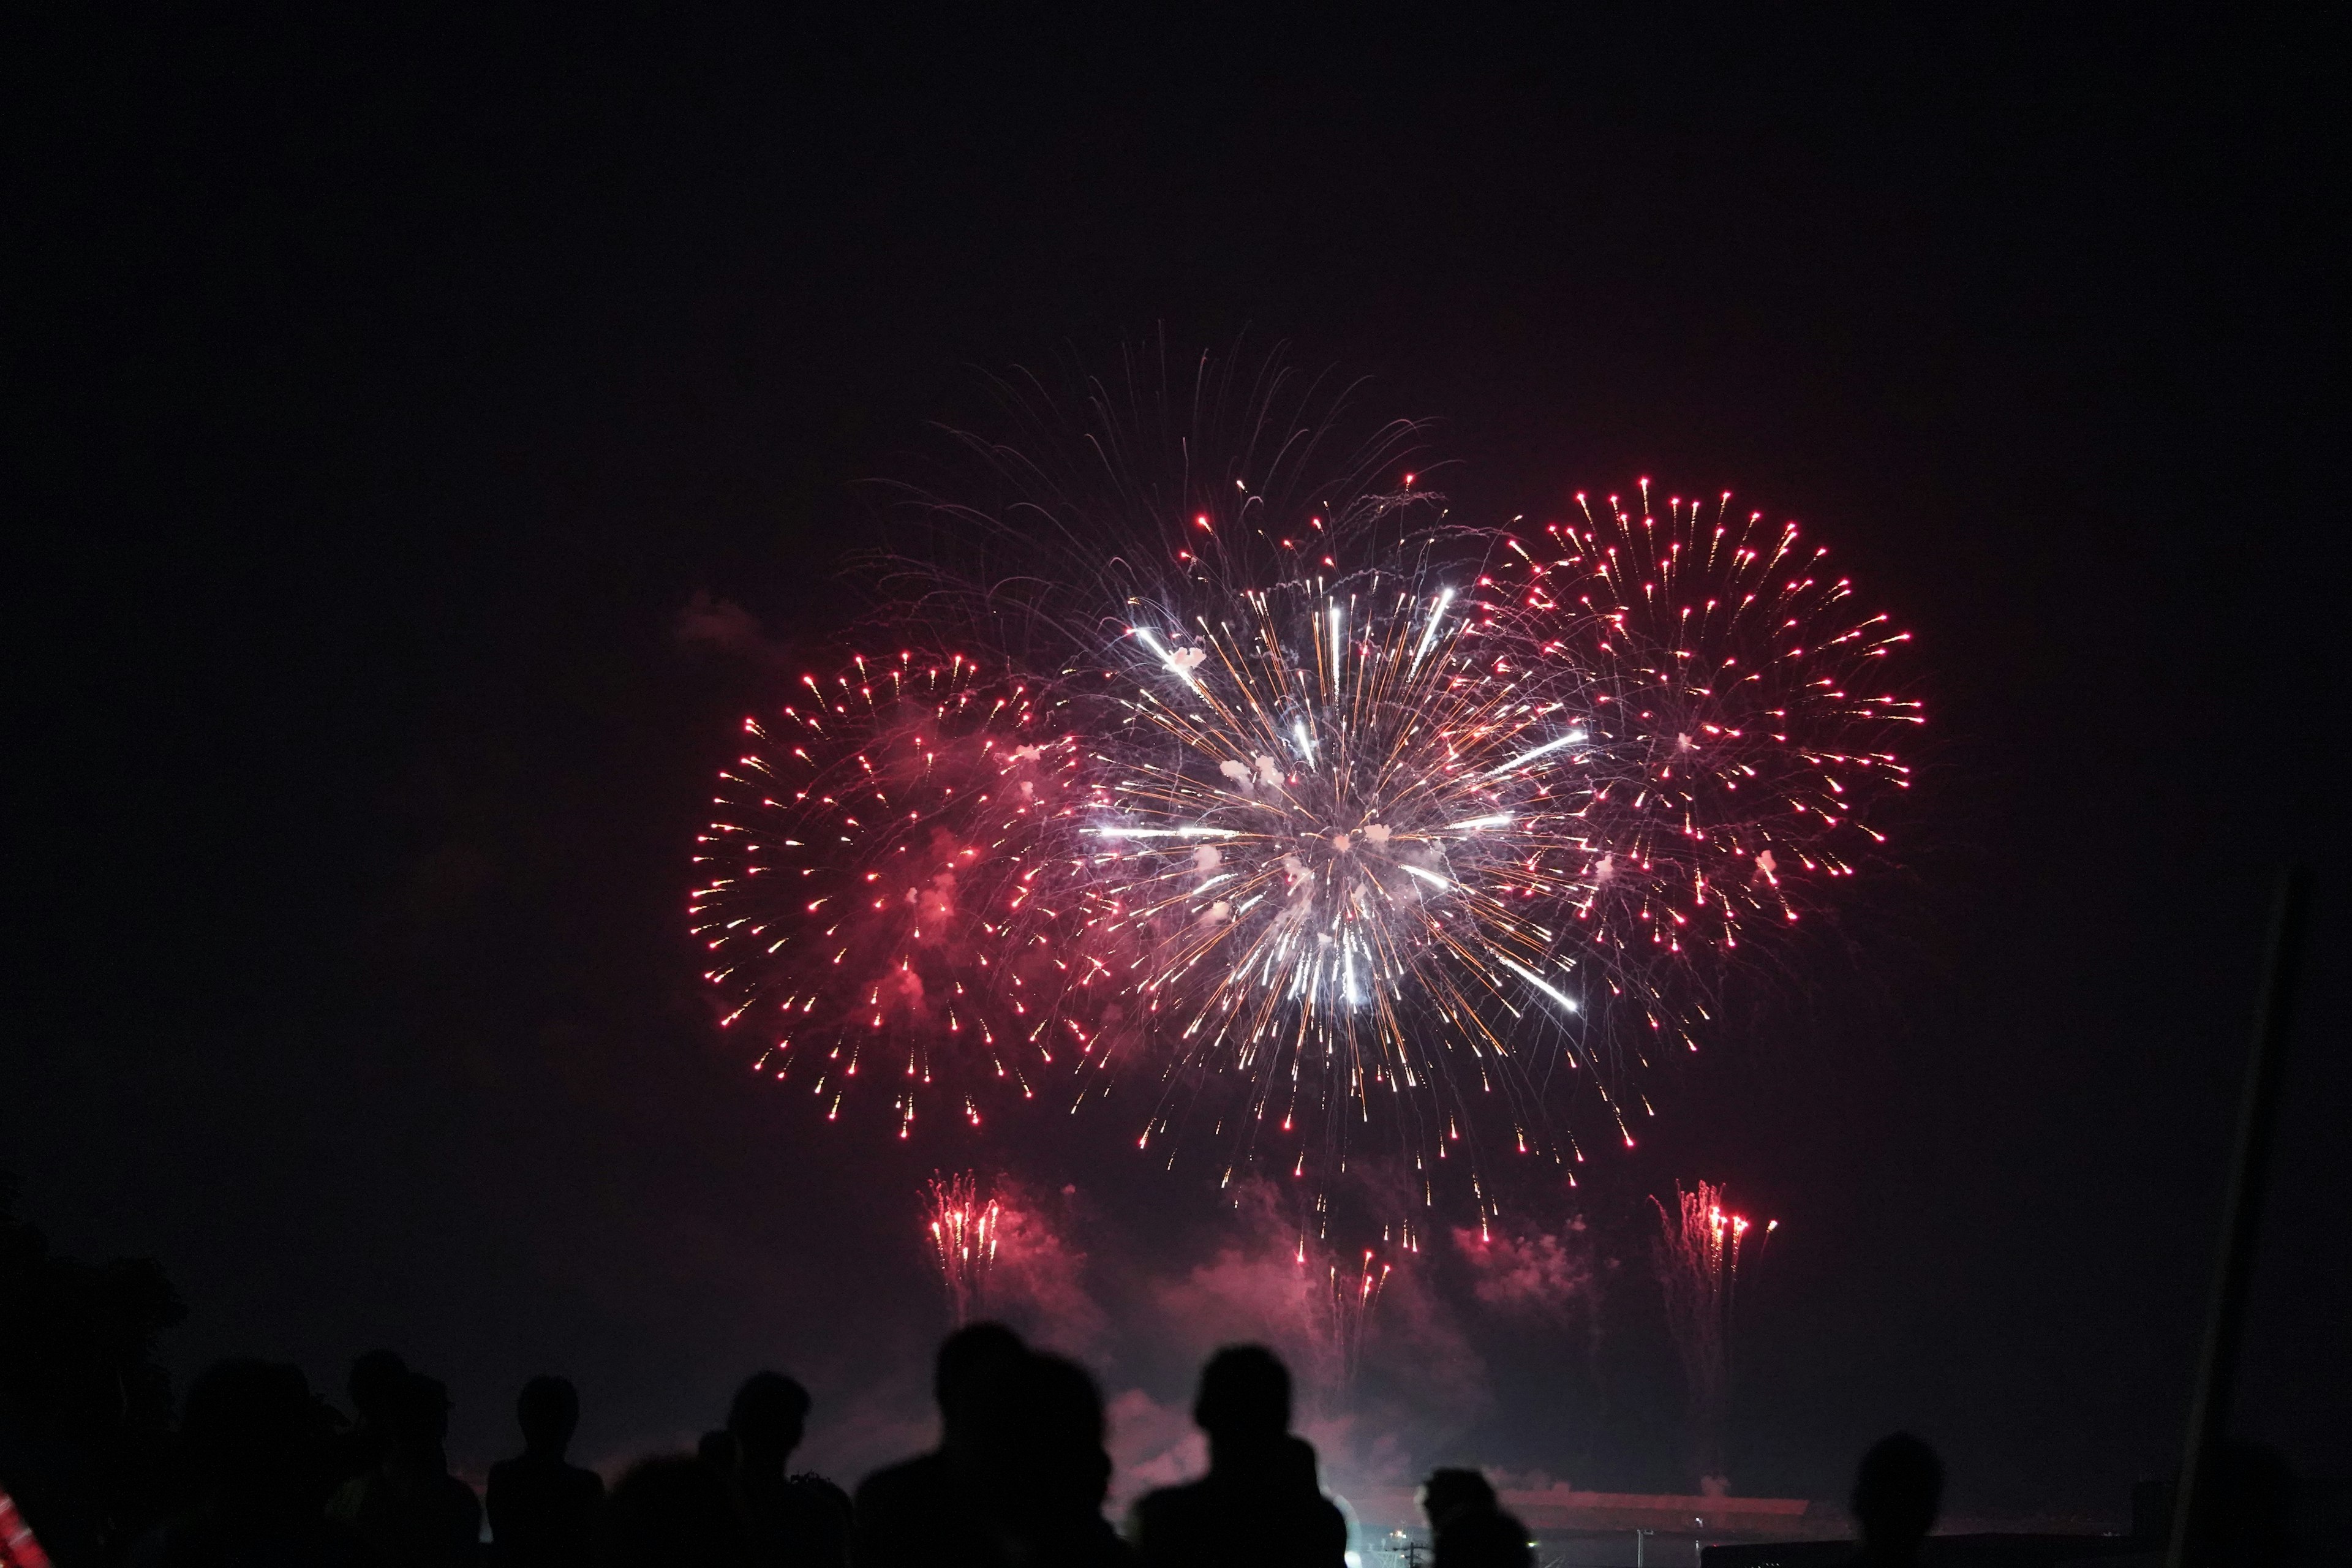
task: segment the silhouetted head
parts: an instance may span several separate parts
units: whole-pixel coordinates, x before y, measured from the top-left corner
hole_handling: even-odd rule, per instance
[[[186,1397],[180,1441],[188,1471],[207,1504],[218,1511],[244,1514],[302,1511],[316,1502],[305,1493],[320,1479],[316,1439],[320,1434],[320,1412],[302,1373],[294,1366],[236,1359],[212,1366],[194,1380]]]
[[[1291,1386],[1289,1375],[1280,1360],[1262,1345],[1244,1345],[1221,1348],[1203,1367],[1193,1409],[1194,1422],[1217,1444],[1230,1446],[1267,1446],[1287,1432],[1291,1417]]]
[[[934,1388],[946,1435],[953,1441],[969,1428],[974,1392],[1020,1362],[1027,1352],[1021,1340],[1012,1330],[997,1322],[977,1322],[955,1331],[942,1343],[936,1357]]]
[[[683,1455],[646,1459],[631,1468],[621,1479],[600,1511],[597,1561],[610,1568],[740,1568],[750,1557],[724,1479],[709,1467]]]
[[[348,1375],[347,1393],[355,1415],[370,1426],[384,1426],[409,1374],[404,1358],[390,1350],[379,1349],[364,1352],[354,1360]]]
[[[778,1464],[801,1444],[812,1399],[798,1382],[780,1373],[769,1371],[754,1373],[740,1385],[730,1406],[728,1426],[746,1463]]]
[[[1051,1354],[1029,1353],[982,1384],[973,1435],[977,1461],[1018,1533],[1050,1532],[1087,1518],[1098,1518],[1112,1468],[1103,1446],[1105,1425],[1101,1397],[1090,1375],[1072,1362]]]
[[[530,1379],[520,1391],[516,1406],[518,1422],[529,1451],[563,1457],[577,1428],[580,1412],[577,1390],[569,1380],[559,1376],[542,1375]]]
[[[1850,1506],[1869,1555],[1881,1560],[1903,1561],[1913,1555],[1934,1525],[1939,1510],[1944,1478],[1942,1463],[1928,1444],[1906,1431],[1879,1439],[1864,1455],[1859,1466]]]
[[[1105,1416],[1100,1394],[1090,1374],[1071,1360],[1049,1353],[1031,1352],[1018,1364],[1014,1380],[1021,1415],[1036,1439],[1049,1445],[1100,1447],[1105,1435]]]
[[[1466,1511],[1496,1511],[1500,1506],[1493,1488],[1478,1469],[1450,1468],[1434,1469],[1423,1483],[1420,1492],[1423,1510],[1433,1529],[1442,1527],[1451,1519]]]

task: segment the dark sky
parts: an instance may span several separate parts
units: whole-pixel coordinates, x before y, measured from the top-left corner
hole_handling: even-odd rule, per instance
[[[929,1161],[754,1091],[709,1026],[678,910],[709,773],[772,673],[679,646],[673,628],[698,590],[740,603],[783,642],[820,644],[867,517],[857,482],[898,472],[986,368],[1165,332],[1180,345],[1290,340],[1295,361],[1364,374],[1380,410],[1435,418],[1456,512],[1495,521],[1649,476],[1799,515],[1917,637],[1908,676],[1932,711],[1899,872],[1862,889],[1841,931],[1793,952],[1703,1068],[1662,1084],[1656,1134],[1589,1184],[1594,1227],[1637,1274],[1641,1194],[1706,1174],[1787,1221],[1743,1318],[1732,1473],[1740,1491],[1834,1497],[1861,1446],[1906,1424],[1946,1448],[1963,1510],[2105,1513],[2179,1442],[2270,875],[2290,855],[2318,866],[2323,893],[2257,1310],[2244,1423],[2314,1469],[2352,1470],[2331,1386],[2347,1386],[2342,798],[2341,165],[2324,150],[2344,51],[2331,33],[2236,34],[2121,6],[1969,24],[1486,30],[1402,7],[1304,28],[1243,13],[1131,23],[788,26],[751,10],[728,24],[451,21],[382,32],[174,8],[117,32],[19,33],[8,71],[8,906],[0,1155],[64,1247],[160,1257],[194,1308],[166,1352],[183,1372],[231,1351],[295,1358],[331,1385],[353,1351],[390,1342],[453,1383],[461,1461],[499,1451],[511,1388],[545,1366],[581,1381],[598,1458],[690,1435],[750,1365],[784,1363],[818,1389],[818,1451],[848,1468],[907,1411],[939,1312],[908,1233],[908,1194]],[[1655,1310],[1629,1273],[1594,1340],[1461,1318],[1489,1394],[1416,1442],[1611,1490],[1685,1487]],[[1110,1128],[1027,1174],[1080,1186],[1102,1269],[1181,1274],[1218,1235],[1201,1186],[1134,1170]],[[1108,1384],[1179,1400],[1185,1368],[1104,1344]]]

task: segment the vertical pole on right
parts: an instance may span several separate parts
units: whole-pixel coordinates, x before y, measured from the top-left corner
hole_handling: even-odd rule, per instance
[[[2311,885],[2307,868],[2291,866],[2281,877],[2276,892],[2242,1098],[2206,1331],[2190,1411],[2166,1568],[2197,1568],[2191,1552],[2208,1534],[2217,1463],[2231,1410],[2248,1298],[2269,1175],[2271,1148],[2296,988]]]

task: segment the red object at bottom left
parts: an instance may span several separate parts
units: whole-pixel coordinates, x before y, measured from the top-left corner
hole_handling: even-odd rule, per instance
[[[50,1561],[10,1495],[4,1489],[0,1489],[0,1568],[50,1568]]]

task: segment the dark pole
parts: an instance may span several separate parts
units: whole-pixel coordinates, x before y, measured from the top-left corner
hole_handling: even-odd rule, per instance
[[[2250,1057],[2247,1065],[2204,1346],[2188,1428],[2166,1568],[2191,1568],[2191,1542],[2200,1541],[2210,1524],[2212,1482],[2232,1403],[2245,1312],[2269,1172],[2270,1152],[2292,1015],[2310,879],[2305,868],[2290,868],[2280,879],[2273,908]]]

